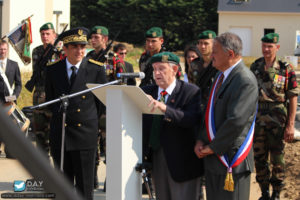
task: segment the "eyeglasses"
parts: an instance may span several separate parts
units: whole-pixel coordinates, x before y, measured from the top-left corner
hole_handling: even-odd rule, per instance
[[[121,52],[118,54],[122,55],[126,55],[128,53],[126,52]]]

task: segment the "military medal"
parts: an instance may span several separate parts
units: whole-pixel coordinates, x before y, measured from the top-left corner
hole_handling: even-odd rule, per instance
[[[233,192],[234,190],[234,182],[232,174],[232,168],[233,168],[239,165],[247,156],[251,148],[253,140],[256,115],[255,113],[255,115],[252,124],[248,133],[244,141],[230,163],[228,156],[225,154],[221,156],[218,155],[218,157],[221,162],[227,169],[227,174],[225,179],[224,190],[230,191]],[[215,137],[216,132],[214,118],[214,103],[215,93],[216,87],[222,73],[220,73],[212,88],[209,99],[205,115],[205,122],[207,134],[209,141],[211,142]]]

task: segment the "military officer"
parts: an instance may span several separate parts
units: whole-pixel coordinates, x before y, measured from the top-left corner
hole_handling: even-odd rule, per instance
[[[65,129],[66,133],[65,138],[64,163],[63,168],[64,172],[71,182],[76,184],[76,188],[84,195],[85,199],[93,199],[94,178],[95,158],[97,145],[98,125],[98,119],[101,114],[100,101],[90,92],[79,96],[69,99],[69,105],[67,111]],[[47,101],[55,99],[65,94],[69,94],[81,91],[87,89],[86,83],[106,83],[106,78],[104,68],[97,61],[90,59],[84,57],[87,41],[88,29],[82,27],[69,30],[63,33],[61,37],[64,43],[63,49],[67,56],[66,59],[51,64],[47,66],[46,87],[46,97]],[[50,132],[50,140],[51,154],[56,164],[60,166],[61,140],[61,131],[62,115],[59,102],[50,106],[52,113]]]
[[[32,92],[34,87],[33,98],[33,105],[41,104],[45,102],[45,66],[40,66],[39,64],[43,56],[48,45],[53,45],[56,38],[56,34],[52,23],[48,22],[40,27],[40,33],[42,44],[34,49],[32,53],[32,70],[33,72],[30,80],[25,85],[26,89]],[[33,111],[33,130],[36,136],[37,146],[44,150],[48,155],[49,151],[49,130],[50,126],[49,122],[50,120],[51,114],[47,108],[41,108]],[[60,55],[54,54],[48,62],[52,62],[58,60]]]
[[[298,91],[295,73],[291,65],[277,59],[276,54],[280,47],[279,43],[279,35],[276,33],[270,33],[262,37],[262,51],[263,57],[259,58],[250,66],[258,81],[259,91],[259,104],[256,122],[254,141],[254,153],[256,172],[256,179],[260,186],[262,193],[260,200],[267,200],[269,199],[276,200],[280,199],[280,192],[284,185],[283,180],[284,182],[284,141],[291,142],[294,136],[294,126]],[[271,199],[269,195],[269,184],[272,185],[273,191]],[[272,169],[270,169],[268,159],[270,153],[270,161],[272,165]]]

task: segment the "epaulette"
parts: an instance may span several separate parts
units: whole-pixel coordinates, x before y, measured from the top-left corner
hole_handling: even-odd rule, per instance
[[[104,63],[97,61],[93,59],[89,59],[88,61],[95,64],[100,66],[104,66]]]
[[[50,66],[60,61],[60,59],[57,60],[52,62],[47,63],[47,66]]]

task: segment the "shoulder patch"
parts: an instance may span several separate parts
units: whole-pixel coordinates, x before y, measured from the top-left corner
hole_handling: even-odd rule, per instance
[[[104,63],[97,61],[93,59],[89,59],[88,61],[97,65],[102,66],[104,65]]]
[[[50,66],[60,61],[59,59],[53,62],[49,62],[48,61],[47,66]]]

